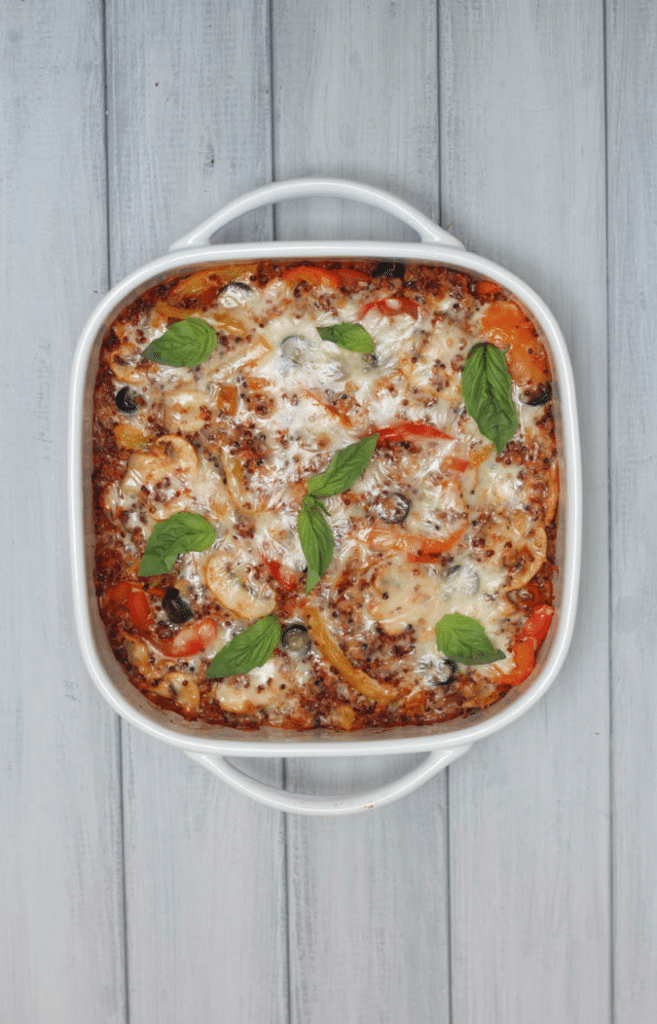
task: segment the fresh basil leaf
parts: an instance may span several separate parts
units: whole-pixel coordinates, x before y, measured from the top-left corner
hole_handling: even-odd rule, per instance
[[[481,665],[504,659],[506,655],[498,649],[494,648],[487,636],[481,623],[475,619],[456,612],[442,616],[435,628],[437,647],[447,658],[465,665]]]
[[[323,502],[315,496],[307,494],[303,496],[302,505],[302,509],[309,511],[316,509],[320,509],[327,517],[331,514]]]
[[[328,514],[320,502],[306,496],[302,502],[302,506],[297,516],[297,528],[302,549],[307,562],[306,595],[310,592],[317,584],[328,568],[332,560],[334,548],[334,538],[330,527],[323,515]]]
[[[332,342],[345,349],[356,352],[365,353],[372,353],[374,349],[374,342],[369,333],[359,324],[345,322],[318,329],[318,333],[322,339]]]
[[[213,544],[216,536],[214,528],[209,521],[202,516],[194,513],[183,512],[173,514],[167,519],[156,524],[147,542],[138,570],[138,576],[159,575],[170,571],[179,554],[191,551],[204,551]]]
[[[269,659],[274,649],[281,640],[282,628],[279,622],[272,615],[258,620],[246,629],[236,635],[223,647],[219,650],[208,666],[206,677],[212,679],[246,673],[252,669],[264,665]]]
[[[512,381],[502,351],[492,344],[480,343],[472,348],[466,359],[462,375],[461,392],[468,413],[476,422],[481,433],[495,444],[497,452],[501,453],[512,436],[516,433],[519,424],[515,407],[513,403],[511,385]]]
[[[365,438],[336,452],[326,470],[322,473],[310,479],[307,484],[307,490],[309,494],[317,498],[324,498],[336,495],[349,489],[361,475],[371,460],[379,437],[378,433]]]
[[[191,316],[178,322],[167,329],[164,334],[150,343],[142,353],[142,358],[146,358],[158,363],[178,367],[185,366],[193,368],[206,360],[215,349],[217,342],[216,332],[207,321],[195,316]]]

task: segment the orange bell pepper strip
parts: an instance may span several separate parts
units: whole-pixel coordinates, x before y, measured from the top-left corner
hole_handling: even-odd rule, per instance
[[[452,436],[431,424],[403,422],[380,429],[377,447],[382,444],[412,440],[425,440],[438,439],[453,440]]]
[[[501,286],[494,282],[487,280],[480,280],[475,285],[474,290],[476,295],[480,300],[485,301],[496,299],[502,294],[502,290]]]
[[[508,348],[505,357],[511,375],[517,384],[541,384],[549,379],[549,369],[545,352],[542,344],[538,339],[534,326],[515,301],[492,301],[483,312],[480,319],[481,328],[486,339],[497,347],[503,349]]]
[[[403,530],[390,527],[373,527],[363,532],[363,540],[372,547],[379,550],[400,552],[407,555],[408,561],[413,563],[430,562],[438,555],[450,550],[464,534],[467,527],[467,522],[461,525],[448,535],[439,537],[429,537],[409,533]]]
[[[153,641],[155,645],[165,657],[174,659],[191,656],[206,648],[215,640],[218,634],[218,627],[212,618],[205,618],[198,621],[189,622],[184,626],[170,639]]]
[[[332,271],[313,265],[302,265],[291,268],[283,273],[282,277],[292,288],[296,287],[299,283],[304,282],[312,286],[322,285],[335,288],[339,288],[342,282],[337,271]]]
[[[450,472],[455,472],[462,473],[467,471],[470,467],[470,463],[467,459],[463,459],[456,456],[449,456],[442,460],[441,467],[442,468]]]
[[[387,317],[392,317],[404,313],[417,320],[419,317],[421,308],[419,304],[412,300],[403,296],[393,296],[366,304],[360,311],[357,316],[357,320],[362,320],[371,311],[375,309],[380,314]]]
[[[381,684],[366,673],[352,664],[338,645],[327,625],[321,613],[317,608],[307,605],[301,612],[307,623],[310,635],[317,647],[331,665],[339,672],[343,679],[354,687],[357,691],[370,700],[384,704],[388,704],[400,695],[392,688]]]

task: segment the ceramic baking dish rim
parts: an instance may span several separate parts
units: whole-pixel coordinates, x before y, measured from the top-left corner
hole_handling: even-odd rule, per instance
[[[578,590],[581,540],[581,476],[577,416],[572,373],[564,339],[553,315],[536,293],[513,274],[489,260],[454,246],[428,243],[370,242],[318,242],[279,242],[203,246],[171,252],[134,271],[112,289],[99,304],[82,331],[72,368],[69,428],[69,516],[75,618],[85,663],[98,689],[117,712],[145,732],[189,752],[221,754],[240,757],[333,756],[408,753],[467,745],[511,724],[539,700],[553,682],[564,661],[573,632]],[[322,733],[321,739],[277,729],[275,739],[270,738],[271,729],[222,739],[183,730],[188,726],[156,721],[125,698],[109,677],[101,661],[90,609],[89,568],[85,554],[83,451],[89,367],[96,348],[115,315],[132,297],[166,276],[197,266],[267,259],[315,259],[366,258],[425,262],[461,269],[499,282],[521,301],[542,327],[548,342],[559,399],[562,441],[562,495],[567,499],[561,526],[565,530],[564,561],[560,569],[562,597],[542,667],[506,707],[505,699],[492,707],[490,716],[471,725],[460,719],[442,726],[403,727],[392,730],[367,730],[367,735]]]

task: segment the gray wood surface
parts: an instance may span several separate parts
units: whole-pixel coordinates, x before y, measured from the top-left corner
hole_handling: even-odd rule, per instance
[[[656,1017],[657,718],[650,639],[655,612],[655,370],[652,304],[657,258],[656,6],[645,0],[497,0],[341,0],[323,5],[294,0],[142,0],[62,0],[58,5],[12,0],[0,6],[0,272],[4,333],[3,443],[7,533],[0,609],[8,655],[0,707],[0,1020],[4,1024],[229,1022],[475,1024],[650,1024]],[[96,693],[81,662],[72,622],[66,528],[66,407],[71,356],[83,322],[107,288],[233,197],[271,180],[324,173],[376,184],[412,202],[475,250],[507,266],[535,288],[556,313],[570,348],[580,405],[585,494],[584,567],[576,633],[566,665],[546,698],[516,725],[488,739],[411,797],[380,811],[341,820],[308,819],[270,811],[233,792],[183,755],[121,723]],[[407,228],[363,206],[316,200],[256,211],[227,228],[221,240],[328,237],[412,238]],[[254,776],[302,792],[353,791],[394,777],[415,762],[409,758],[249,763]]]

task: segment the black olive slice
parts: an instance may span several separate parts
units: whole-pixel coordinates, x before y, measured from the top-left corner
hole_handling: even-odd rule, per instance
[[[250,293],[252,290],[250,286],[244,282],[238,281],[234,281],[228,283],[221,288],[218,295],[231,291],[229,290],[237,290],[243,293]]]
[[[436,686],[447,685],[453,681],[457,671],[457,665],[452,659],[442,659],[434,669],[432,674],[431,683]]]
[[[378,277],[383,276],[393,278],[403,279],[405,271],[404,263],[398,262],[393,263],[386,261],[381,261],[376,267],[372,273],[372,277]]]
[[[181,597],[177,588],[171,587],[166,592],[162,600],[162,607],[170,621],[175,624],[181,624],[187,621],[193,617],[192,610],[186,601]]]
[[[133,390],[127,386],[123,386],[115,396],[115,405],[120,412],[130,415],[136,412],[138,408],[138,400],[140,396]]]
[[[383,521],[389,523],[394,524],[403,522],[408,516],[410,509],[410,502],[402,493],[396,492],[384,492],[378,496],[374,505],[374,509]]]
[[[311,643],[308,631],[305,626],[298,624],[292,624],[284,629],[281,642],[282,647],[290,654],[297,657],[303,657],[310,651]]]
[[[542,406],[548,403],[552,397],[552,388],[549,382],[544,388],[537,393],[535,393],[530,397],[523,400],[525,404],[534,407]]]
[[[378,356],[374,353],[363,353],[362,357],[363,367],[367,370],[371,370],[378,366]]]

